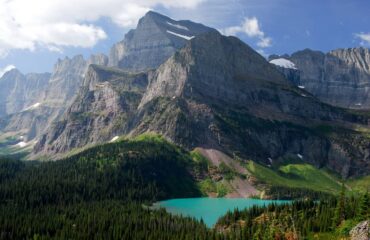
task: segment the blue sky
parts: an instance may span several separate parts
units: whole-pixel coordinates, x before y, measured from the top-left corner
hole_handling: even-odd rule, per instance
[[[10,6],[6,0],[0,0],[0,69],[10,65],[14,65],[23,72],[39,72],[52,71],[53,65],[58,58],[71,57],[77,54],[82,54],[86,57],[93,53],[108,53],[111,46],[116,42],[122,40],[124,35],[129,29],[134,27],[137,20],[149,8],[176,19],[189,19],[215,28],[229,34],[235,35],[260,52],[266,55],[288,53],[307,48],[324,51],[328,51],[332,49],[363,46],[370,47],[370,1],[366,0],[215,0],[184,0],[180,1],[160,0],[126,0],[89,0],[73,0],[73,7],[63,5],[67,0],[56,0],[54,5],[45,0],[11,0],[18,3]],[[38,7],[42,4],[46,4],[45,10],[48,14]],[[25,18],[23,8],[30,10]]]

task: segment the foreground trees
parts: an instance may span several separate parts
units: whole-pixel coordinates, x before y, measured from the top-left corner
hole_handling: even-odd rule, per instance
[[[127,141],[95,147],[62,161],[42,163],[28,163],[12,160],[0,159],[0,239],[221,239],[298,239],[315,234],[346,235],[355,224],[362,220],[369,219],[369,197],[367,193],[360,196],[346,196],[344,186],[341,194],[338,198],[313,193],[307,194],[313,198],[322,197],[320,201],[306,200],[284,205],[272,205],[230,212],[220,219],[215,229],[208,229],[203,223],[193,219],[169,215],[163,210],[151,210],[146,206],[154,201],[168,198],[200,196],[197,185],[187,169],[191,167],[191,159],[187,153],[159,138],[151,137],[133,141]],[[298,192],[284,188],[285,195],[293,195]]]

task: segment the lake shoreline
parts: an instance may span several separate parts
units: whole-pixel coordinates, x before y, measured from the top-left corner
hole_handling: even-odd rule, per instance
[[[291,200],[266,200],[251,198],[221,198],[203,197],[198,198],[184,198],[170,199],[156,202],[152,204],[149,208],[155,210],[163,208],[169,213],[175,215],[187,217],[192,217],[198,220],[203,220],[207,227],[212,228],[216,224],[218,219],[224,215],[229,211],[232,211],[236,209],[243,210],[241,209],[249,208],[255,205],[258,206],[266,206],[270,204],[282,204],[291,203]]]

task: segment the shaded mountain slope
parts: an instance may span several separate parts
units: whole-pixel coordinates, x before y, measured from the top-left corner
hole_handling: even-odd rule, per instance
[[[270,60],[279,58],[287,59],[294,63],[297,69],[290,76],[294,83],[303,87],[322,101],[332,105],[346,108],[363,109],[370,109],[370,94],[369,90],[370,78],[370,49],[361,47],[359,48],[338,49],[325,53],[308,49],[296,52],[291,55],[275,56],[277,55],[270,56]],[[283,69],[286,75],[291,71]],[[297,71],[299,72],[297,77]]]

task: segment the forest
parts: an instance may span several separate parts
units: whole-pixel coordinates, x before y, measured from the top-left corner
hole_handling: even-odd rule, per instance
[[[273,205],[230,212],[220,219],[214,229],[207,228],[203,222],[187,217],[173,216],[162,210],[152,210],[148,206],[158,200],[180,197],[197,197],[202,195],[189,169],[195,167],[189,153],[156,136],[152,136],[131,140],[125,140],[115,143],[94,147],[60,161],[38,162],[25,162],[12,159],[0,159],[0,239],[226,239],[304,239],[315,234],[335,236],[345,236],[351,228],[360,221],[369,218],[369,194],[352,196],[346,194],[344,185],[340,196],[336,197],[327,194],[309,193],[312,197],[284,205]],[[284,189],[282,195],[298,196],[301,191]],[[272,188],[271,192],[278,192],[278,189]]]

